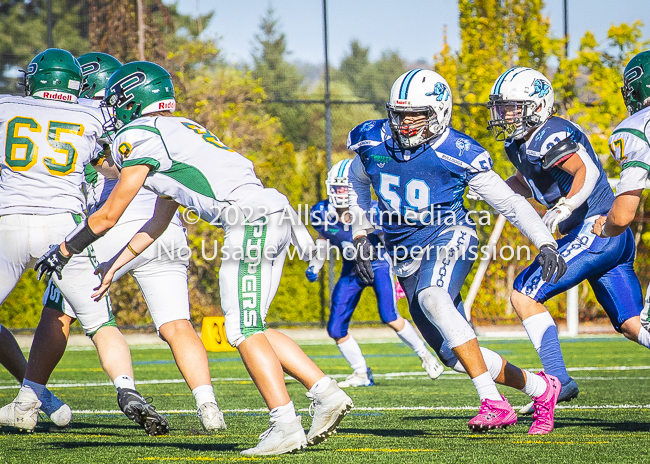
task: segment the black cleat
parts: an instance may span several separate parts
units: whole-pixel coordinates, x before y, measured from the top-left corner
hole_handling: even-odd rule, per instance
[[[117,398],[118,404],[122,412],[130,419],[144,428],[146,432],[149,436],[164,435],[169,433],[169,427],[167,419],[160,415],[152,404],[140,394],[136,390],[125,388],[117,388]]]

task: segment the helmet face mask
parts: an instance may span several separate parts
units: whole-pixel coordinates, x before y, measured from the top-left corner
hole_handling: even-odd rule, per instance
[[[352,160],[346,159],[333,165],[328,173],[326,181],[326,186],[329,203],[338,209],[349,208],[349,190],[352,188],[349,180],[349,171]]]
[[[488,126],[497,141],[504,141],[508,139],[518,140],[524,138],[527,134],[547,121],[555,113],[554,104],[554,92],[550,82],[543,74],[530,68],[520,67],[514,67],[500,75],[492,87],[487,106],[490,112],[490,118]]]
[[[444,78],[434,71],[421,69],[415,69],[405,73],[396,80],[392,87],[390,94],[390,100],[386,105],[390,127],[394,138],[402,149],[414,149],[439,136],[443,133],[451,121],[452,109],[452,100],[450,88]]]
[[[421,145],[442,133],[446,127],[438,123],[438,117],[435,111],[432,107],[418,107],[407,109],[387,104],[387,110],[390,126],[394,136],[398,141],[401,147],[406,148],[415,148]]]
[[[487,105],[490,112],[490,119],[488,126],[497,141],[504,141],[510,138],[517,140],[523,138],[529,130],[540,125],[541,116],[536,112],[539,106],[536,102],[530,100],[526,101],[504,100],[500,96],[490,95],[490,100]]]

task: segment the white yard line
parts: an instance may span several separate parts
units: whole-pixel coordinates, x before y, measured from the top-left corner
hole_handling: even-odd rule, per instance
[[[472,406],[434,406],[400,407],[355,407],[352,411],[359,412],[363,411],[372,412],[409,411],[456,411],[475,410],[479,407],[476,405]],[[576,406],[564,405],[558,405],[555,409],[578,410],[607,409],[650,409],[650,404],[643,405],[621,404],[619,405],[595,405],[591,406],[585,405]],[[117,414],[123,414],[118,410],[72,410],[74,414],[110,415]],[[268,413],[268,409],[264,408],[246,408],[242,409],[221,409],[225,413]],[[196,414],[196,410],[189,410],[161,410],[157,412],[165,414]],[[307,412],[308,408],[300,408],[298,412]],[[522,406],[512,406],[516,409]]]
[[[590,367],[582,367],[568,368],[567,370],[572,372],[589,371],[623,371],[646,370],[650,369],[650,366],[594,366]],[[108,381],[100,382],[54,382],[48,383],[48,387],[57,389],[66,388],[78,388],[95,387],[112,386],[112,383]],[[410,378],[414,379],[427,377],[426,372],[422,371],[411,372],[375,373],[374,378],[385,379],[399,378],[406,379]],[[620,376],[613,377],[595,376],[575,376],[574,378],[580,380],[648,380],[649,377]],[[184,379],[165,379],[145,380],[137,381],[137,385],[173,384],[184,383]],[[461,374],[447,369],[439,379],[452,380],[466,378],[465,374]],[[222,378],[217,377],[210,379],[214,382],[234,382],[251,381],[250,377]],[[18,385],[12,382],[12,385],[0,385],[0,390],[9,389],[19,389]],[[336,379],[345,378],[346,374],[332,375],[330,376]],[[285,377],[286,380],[294,380],[290,377]]]

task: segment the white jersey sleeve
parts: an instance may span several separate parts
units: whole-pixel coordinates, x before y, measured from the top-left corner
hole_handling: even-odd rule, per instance
[[[504,216],[528,238],[529,238],[538,249],[545,244],[558,246],[552,235],[530,203],[522,196],[514,192],[496,172],[489,170],[476,174],[469,182],[470,189],[477,193],[491,206]]]
[[[82,214],[85,201],[81,188],[84,177],[84,168],[95,156],[96,141],[102,134],[102,122],[96,110],[76,104],[28,97],[4,97],[0,101],[0,214],[57,214],[66,212]]]
[[[616,188],[616,195],[635,190],[645,189],[650,167],[650,108],[646,108],[623,121],[613,132],[609,139],[610,153],[619,164],[621,168],[620,180]]]
[[[350,166],[349,175],[349,179],[351,187],[349,190],[349,196],[350,210],[352,217],[352,231],[353,237],[360,235],[364,231],[369,234],[376,229],[368,217],[371,210],[372,197],[371,196],[371,181],[358,155],[353,160]]]

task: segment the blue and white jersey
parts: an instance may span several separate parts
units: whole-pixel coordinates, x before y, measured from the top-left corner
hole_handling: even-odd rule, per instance
[[[479,143],[462,133],[448,127],[441,136],[414,149],[402,149],[393,138],[387,119],[368,121],[356,127],[350,132],[347,145],[349,150],[356,152],[379,199],[380,223],[385,235],[389,253],[394,256],[396,246],[403,247],[410,252],[413,247],[424,247],[439,234],[453,226],[464,225],[474,228],[473,221],[466,219],[467,210],[463,207],[463,197],[469,182],[476,174],[492,170],[492,161],[488,153]],[[403,252],[397,251],[398,260]]]
[[[558,225],[561,233],[565,234],[589,217],[607,214],[614,200],[613,193],[599,159],[586,136],[578,125],[558,117],[552,117],[539,127],[527,141],[510,139],[505,142],[505,151],[510,160],[523,176],[537,201],[547,207],[552,207],[561,197],[565,197],[571,189],[574,177],[558,167],[553,167],[547,170],[542,169],[542,159],[553,146],[569,137],[583,146],[599,171],[599,175],[596,184],[588,198],[581,206],[575,209],[570,217]]]
[[[353,241],[351,225],[341,221],[336,209],[327,199],[319,202],[312,207],[310,213],[310,219],[312,227],[325,239],[329,241],[331,245],[337,247],[342,251],[347,247],[353,246]],[[384,259],[384,249],[379,235],[382,231],[378,229],[368,236],[370,241],[375,247],[381,244],[379,258]],[[343,262],[342,276],[352,272],[354,260],[346,259],[345,254],[342,254]],[[370,217],[377,218],[379,211],[377,202],[373,201],[371,206]]]

